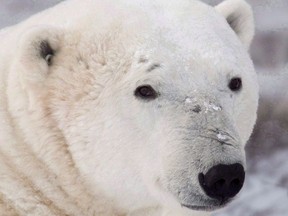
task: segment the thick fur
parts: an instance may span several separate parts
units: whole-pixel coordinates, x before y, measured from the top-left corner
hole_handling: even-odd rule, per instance
[[[106,0],[70,0],[32,17],[24,22],[0,31],[0,215],[23,215],[148,216],[172,216],[207,215],[207,211],[222,207],[218,201],[208,197],[199,185],[198,174],[207,172],[211,167],[218,164],[245,163],[244,146],[252,131],[256,118],[258,99],[258,89],[257,78],[247,50],[253,36],[253,22],[251,10],[244,1],[228,1],[215,9],[198,1],[188,0],[167,1],[161,0]],[[148,83],[158,92],[158,99],[146,101],[134,95],[135,88]],[[236,76],[242,78],[244,87],[238,92],[232,92],[228,87],[230,79]],[[228,146],[217,141],[222,132],[232,137]],[[192,211],[183,205],[191,205]]]

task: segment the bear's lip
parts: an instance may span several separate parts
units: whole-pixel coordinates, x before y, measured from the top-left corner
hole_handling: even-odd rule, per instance
[[[181,206],[192,210],[201,211],[214,211],[224,207],[233,200],[231,199],[228,200],[217,205],[213,204],[211,205],[207,204],[209,205],[193,205],[185,204],[181,204]]]
[[[202,206],[190,205],[182,204],[182,208],[183,207],[193,210],[200,211],[213,211],[218,209],[221,208],[225,207],[227,205],[212,206]]]

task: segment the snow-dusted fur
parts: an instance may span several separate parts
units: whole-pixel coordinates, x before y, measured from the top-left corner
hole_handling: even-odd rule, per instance
[[[258,87],[256,75],[247,50],[253,36],[253,19],[250,7],[243,0],[229,0],[214,8],[197,1],[189,0],[70,0],[43,12],[15,26],[2,30],[0,36],[0,215],[32,215],[119,216],[123,215],[136,216],[173,216],[206,215],[205,211],[222,207],[218,201],[208,197],[199,185],[198,174],[207,172],[211,167],[218,164],[245,163],[244,146],[252,131],[255,122],[258,99]],[[146,101],[134,95],[135,89],[142,85],[151,85],[159,97]],[[232,77],[241,77],[244,85],[239,92],[233,92],[227,87]],[[234,138],[229,141],[231,145],[223,145],[216,139],[221,139],[227,134]],[[182,205],[195,206],[193,211]]]

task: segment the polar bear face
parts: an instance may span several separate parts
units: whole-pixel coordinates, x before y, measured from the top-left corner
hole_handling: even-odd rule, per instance
[[[22,84],[27,86],[30,106],[40,103],[49,114],[64,136],[75,163],[85,181],[96,191],[100,188],[106,196],[123,209],[135,209],[158,205],[196,210],[212,210],[223,206],[231,200],[241,189],[244,179],[245,156],[244,146],[252,131],[256,118],[258,95],[257,77],[247,51],[253,35],[253,20],[249,7],[243,1],[227,1],[219,5],[215,9],[197,1],[184,1],[168,4],[158,1],[151,6],[144,6],[134,14],[128,15],[121,11],[131,19],[122,16],[117,20],[107,21],[107,25],[100,31],[93,23],[94,19],[87,19],[84,25],[75,26],[67,30],[51,27],[36,27],[24,36],[21,42],[24,51],[19,54],[18,66],[22,72]]]

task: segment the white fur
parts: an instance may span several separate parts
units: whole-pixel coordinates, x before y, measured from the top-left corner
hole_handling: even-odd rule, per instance
[[[193,211],[180,205],[187,204],[216,208],[217,202],[205,195],[198,182],[198,173],[205,172],[215,164],[245,163],[244,146],[252,131],[256,118],[258,99],[258,86],[255,71],[246,49],[252,37],[249,23],[247,32],[241,24],[239,38],[224,20],[232,12],[244,16],[248,14],[235,9],[232,1],[228,1],[229,7],[220,7],[224,17],[209,6],[193,0],[167,1],[161,0],[142,1],[114,0],[70,0],[37,15],[18,25],[2,30],[0,34],[0,204],[0,215],[82,215],[175,216],[208,215],[206,212]],[[234,136],[233,147],[220,148],[218,143],[199,136],[218,136],[222,134],[209,134],[208,128],[218,128]],[[156,100],[146,102],[134,96],[135,89],[142,84],[150,84],[161,94]],[[40,55],[39,43],[46,40],[55,52],[51,67]],[[244,89],[237,93],[231,92],[227,86],[233,76],[242,76]],[[198,104],[202,111],[197,114],[191,110]],[[155,63],[161,65],[157,69],[147,72]]]
[[[227,0],[216,6],[216,10],[224,16],[228,21],[235,32],[246,47],[247,49],[249,48],[254,35],[255,30],[254,23],[253,13],[250,5],[249,5],[243,0]]]

